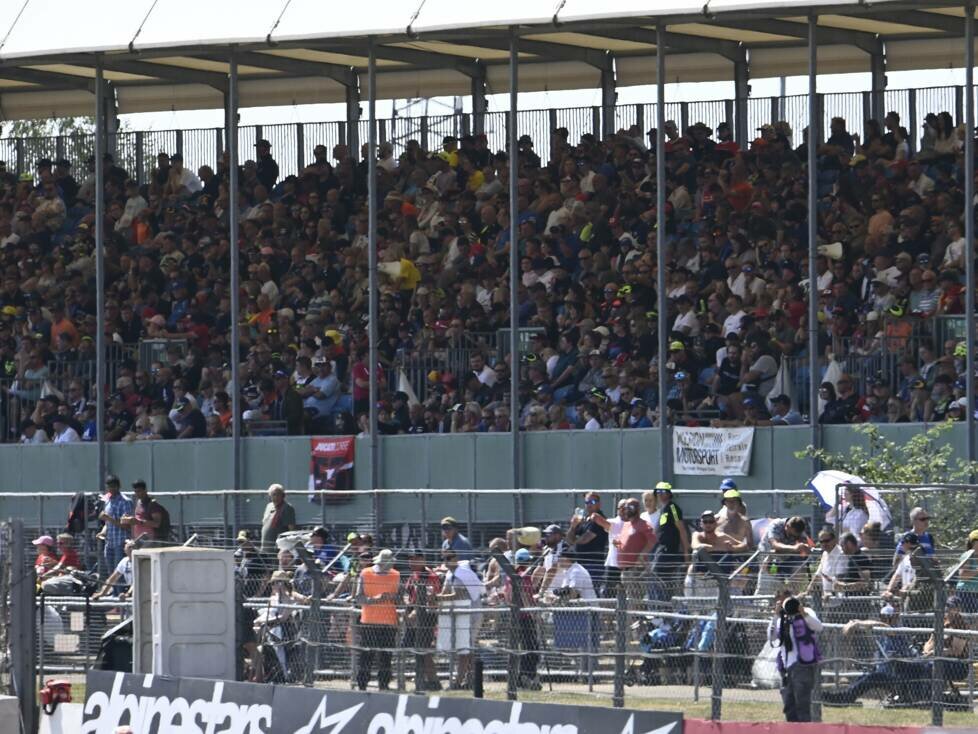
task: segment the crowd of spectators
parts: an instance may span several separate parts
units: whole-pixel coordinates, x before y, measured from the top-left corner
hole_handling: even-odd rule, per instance
[[[776,380],[780,368],[808,354],[807,293],[818,299],[818,349],[825,368],[833,357],[850,368],[822,384],[818,419],[825,423],[961,420],[966,414],[963,342],[942,339],[934,317],[964,313],[963,132],[947,113],[928,115],[915,154],[897,113],[890,112],[882,123],[870,120],[858,136],[838,117],[817,149],[819,254],[814,275],[807,272],[807,134],[782,122],[763,126],[744,148],[733,141],[730,127],[666,123],[668,354],[657,354],[655,134],[634,126],[601,140],[588,133],[573,142],[565,128],[553,130],[551,151],[537,151],[529,135],[518,138],[518,212],[508,208],[509,153],[490,151],[485,136],[446,137],[434,152],[409,139],[400,158],[387,143],[378,147],[378,192],[380,433],[509,431],[510,360],[472,338],[509,327],[510,219],[517,217],[520,272],[519,323],[534,334],[521,356],[520,425],[527,430],[656,426],[660,421],[658,370],[667,370],[669,422],[696,425],[800,424],[808,407],[792,397],[791,380],[807,383],[808,375],[792,366],[790,381]],[[227,435],[234,389],[239,389],[245,423],[278,423],[290,434],[367,431],[369,368],[367,356],[367,152],[319,145],[300,175],[282,177],[264,139],[240,169],[239,192],[228,191],[228,160],[192,171],[178,154],[161,153],[145,184],[106,156],[105,264],[106,334],[113,360],[104,427],[109,441]],[[94,160],[77,173],[69,160],[39,160],[32,175],[0,171],[0,361],[6,440],[70,442],[95,438]],[[242,313],[230,313],[229,254],[233,245],[240,250]],[[127,346],[146,339],[171,340],[164,357],[146,366]],[[409,392],[396,376],[420,363],[427,366]],[[229,208],[241,212],[240,241],[228,241]],[[238,326],[242,353],[230,355],[230,329]],[[240,362],[241,385],[230,385],[231,360]],[[464,364],[450,368],[449,356],[464,348]]]

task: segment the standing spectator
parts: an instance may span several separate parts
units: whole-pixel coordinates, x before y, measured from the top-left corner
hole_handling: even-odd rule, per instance
[[[399,599],[400,573],[394,569],[394,553],[388,549],[382,549],[373,560],[373,565],[360,571],[357,584],[356,601],[361,607],[359,630],[359,644],[360,648],[357,672],[357,688],[365,692],[370,678],[373,661],[377,660],[377,678],[379,690],[388,690],[390,685],[392,653],[397,641],[397,603]]]
[[[452,689],[460,690],[471,686],[471,665],[481,626],[481,616],[476,614],[439,613],[437,647],[442,652],[454,651],[458,653],[456,679],[449,684]],[[468,609],[479,604],[484,594],[484,587],[478,576],[467,563],[461,563],[458,554],[453,550],[444,550],[441,555],[447,571],[442,592],[436,596],[440,605],[450,607],[452,611]]]
[[[655,490],[659,511],[658,523],[653,529],[658,540],[656,568],[670,596],[679,593],[685,571],[690,559],[690,547],[689,536],[680,507],[673,501],[672,487],[662,487]]]
[[[416,670],[421,677],[415,684],[418,691],[436,691],[441,690],[432,652],[437,621],[437,615],[434,611],[436,598],[442,589],[439,577],[425,562],[424,552],[418,548],[408,552],[409,569],[411,573],[404,586],[404,602],[408,611],[405,617],[405,634],[402,646],[415,654]]]
[[[269,141],[265,139],[261,139],[255,144],[257,161],[257,166],[256,173],[258,181],[264,186],[267,191],[271,191],[274,187],[278,179],[279,173],[279,166],[273,158],[271,154],[271,146]]]
[[[133,503],[121,493],[119,478],[114,475],[108,475],[105,484],[106,492],[104,508],[99,517],[104,523],[103,531],[104,537],[104,549],[103,553],[106,573],[111,573],[118,565],[123,558],[126,541],[130,538],[130,530],[122,524],[122,518],[133,514]]]
[[[648,584],[648,568],[649,554],[656,543],[656,533],[640,516],[639,501],[633,498],[627,500],[624,507],[624,524],[614,541],[618,554],[618,563],[621,570],[621,582],[625,588],[626,598],[633,604],[639,604],[644,601]]]
[[[474,556],[474,550],[470,541],[463,535],[459,531],[459,523],[454,517],[448,516],[441,520],[440,526],[443,538],[442,551],[452,551],[456,553],[460,561],[470,561]]]
[[[169,514],[164,507],[148,494],[146,481],[139,479],[132,483],[133,495],[135,499],[133,514],[122,517],[122,524],[130,529],[136,541],[142,538],[146,541],[164,542],[170,539],[170,523]]]
[[[261,534],[261,552],[267,556],[273,556],[277,551],[276,541],[283,532],[295,530],[296,524],[296,515],[294,507],[285,500],[286,493],[282,484],[274,483],[268,487],[269,502],[264,511]]]
[[[599,494],[595,492],[588,492],[585,496],[584,502],[585,506],[583,515],[576,514],[571,518],[566,540],[567,544],[574,547],[576,557],[592,578],[599,578],[607,553],[609,540],[607,530],[591,516],[597,514],[603,518],[604,514],[601,509],[601,499]]]
[[[540,655],[540,648],[535,617],[530,613],[520,611],[517,615],[517,639],[521,651],[519,667],[518,685],[529,690],[538,690],[542,688],[537,672]],[[520,596],[523,606],[529,606],[533,604],[532,556],[526,548],[520,548],[515,552],[513,563],[520,582]],[[512,605],[514,594],[512,580],[507,576],[504,582],[504,600]]]
[[[819,683],[816,679],[817,665],[821,655],[814,635],[822,630],[822,624],[812,610],[801,606],[799,600],[789,595],[778,595],[775,608],[775,614],[768,627],[768,642],[778,649],[778,668],[782,676],[781,691],[785,717],[788,722],[811,722],[811,706],[812,692]]]

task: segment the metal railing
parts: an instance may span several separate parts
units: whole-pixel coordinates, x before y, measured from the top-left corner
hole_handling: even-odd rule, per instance
[[[116,163],[130,172],[141,184],[152,177],[158,152],[181,153],[192,171],[204,165],[215,169],[226,145],[223,128],[172,130],[124,131],[109,135],[109,149],[115,152]],[[348,124],[343,121],[244,126],[239,132],[239,154],[242,161],[253,157],[254,143],[259,139],[268,139],[282,177],[298,173],[313,160],[312,151],[317,144],[331,148],[348,140]],[[458,136],[473,131],[472,113],[460,112],[445,115],[378,119],[378,141],[392,143],[395,156],[401,155],[408,140],[416,139],[426,151],[438,148],[444,135]],[[78,164],[94,153],[94,136],[88,133],[64,136],[0,139],[0,159],[18,173],[31,172],[38,159],[64,157]],[[518,117],[520,133],[532,136],[538,154],[546,160],[554,128],[566,127],[574,143],[584,134],[602,135],[601,107],[591,107],[520,110]],[[911,134],[910,147],[917,148],[916,132],[928,112],[949,111],[957,122],[963,121],[964,94],[961,85],[919,89],[885,90],[885,109],[896,111]],[[808,122],[807,94],[781,97],[748,98],[743,106],[749,136],[762,125],[784,120],[791,126],[793,145],[801,144],[801,131]],[[844,117],[850,131],[862,135],[864,123],[870,118],[871,92],[824,93],[818,96],[823,131],[828,129],[832,117]],[[733,124],[738,106],[733,99],[699,101],[666,102],[665,118],[675,120],[682,130],[699,120],[714,128],[722,122]],[[618,129],[638,125],[642,139],[656,117],[656,102],[616,105],[611,127]],[[506,111],[492,111],[485,114],[484,128],[492,150],[506,148]],[[367,140],[368,121],[358,121],[359,140]]]
[[[769,642],[769,626],[777,617],[774,596],[751,594],[730,562],[704,553],[695,554],[692,565],[654,564],[609,591],[582,569],[574,577],[548,576],[543,553],[516,569],[498,551],[490,557],[500,568],[494,577],[486,554],[474,566],[487,581],[477,597],[444,597],[446,578],[440,551],[431,550],[427,565],[439,578],[423,573],[420,582],[410,583],[403,551],[398,552],[402,583],[393,623],[378,626],[363,623],[348,572],[324,575],[323,584],[311,583],[304,566],[289,566],[293,581],[285,588],[265,586],[243,602],[242,614],[255,646],[244,645],[246,675],[265,682],[335,688],[386,689],[421,693],[448,687],[531,701],[547,695],[578,696],[618,707],[667,702],[714,719],[781,719],[777,647]],[[819,558],[815,554],[792,576],[791,589],[824,624],[817,636],[820,652],[812,705],[813,721],[821,720],[823,707],[898,708],[901,722],[939,725],[972,716],[976,699],[974,614],[955,601],[948,607],[944,585],[931,588],[918,610],[880,618],[880,608],[892,601],[877,590],[861,595],[824,595],[817,583],[805,594]],[[97,657],[100,634],[131,614],[131,604],[123,599],[98,600],[38,595],[38,645],[35,656],[39,674],[83,674]],[[671,580],[685,575],[686,594],[663,593]],[[862,709],[848,709],[845,720],[859,722]],[[934,569],[925,560],[917,566],[922,577]]]

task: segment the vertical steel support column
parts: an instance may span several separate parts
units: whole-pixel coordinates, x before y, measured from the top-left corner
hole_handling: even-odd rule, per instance
[[[880,39],[877,43],[876,52],[870,55],[871,86],[870,97],[870,112],[872,119],[882,121],[885,114],[884,106],[885,106],[884,94],[887,82],[886,75],[885,50],[883,43]]]
[[[656,193],[657,209],[656,232],[657,264],[657,312],[659,420],[660,436],[660,473],[663,480],[670,480],[672,475],[671,446],[671,430],[668,424],[667,398],[668,384],[666,369],[668,338],[668,304],[666,280],[666,222],[665,211],[666,207],[665,126],[665,66],[666,30],[664,26],[656,24],[656,82],[657,88],[656,119]]]
[[[614,57],[609,53],[605,59],[607,66],[601,70],[600,80],[601,86],[602,124],[602,137],[606,138],[616,132],[615,115],[617,95],[616,89],[615,64]]]
[[[967,387],[966,397],[968,408],[966,416],[969,461],[974,461],[976,453],[975,442],[975,294],[976,281],[975,264],[974,207],[975,186],[974,141],[975,116],[974,105],[974,3],[968,2],[965,7],[965,69],[966,73],[965,96],[965,165],[964,169],[966,261],[966,313],[967,352],[966,363]]]
[[[808,176],[808,321],[808,342],[810,379],[809,416],[812,447],[820,447],[821,439],[818,419],[818,388],[820,380],[818,350],[818,339],[816,263],[817,245],[817,147],[820,140],[819,107],[817,96],[817,16],[811,15],[808,22],[808,43],[809,59],[808,82],[808,139],[807,154]]]
[[[740,46],[738,58],[734,63],[734,103],[735,111],[733,120],[727,121],[732,127],[736,142],[745,150],[750,142],[748,127],[748,98],[750,93],[749,80],[749,70],[746,47]]]
[[[105,117],[104,95],[105,91],[102,56],[97,54],[95,74],[95,254],[96,276],[96,381],[95,389],[98,477],[98,482],[104,482],[107,471],[106,456],[106,445],[104,433],[105,423],[105,385],[106,363],[105,328],[105,311],[104,214],[105,208],[104,193]]]
[[[377,133],[376,110],[376,56],[373,38],[369,42],[368,65],[368,112],[369,118],[367,163],[368,185],[368,260],[369,312],[369,327],[368,331],[369,349],[368,363],[369,375],[369,402],[370,480],[371,490],[378,489],[380,482],[379,462],[378,413],[379,387],[377,379],[379,298],[377,224]],[[379,534],[381,523],[380,494],[373,492],[373,511],[375,535]]]
[[[238,110],[238,67],[236,53],[232,47],[229,56],[229,78],[227,100],[227,113],[229,164],[229,225],[230,259],[231,337],[229,360],[231,367],[233,389],[231,393],[232,403],[232,490],[242,490],[242,449],[241,438],[242,424],[240,369],[240,334],[238,325],[240,314],[239,218],[238,193],[239,189],[238,176],[239,143]],[[234,532],[236,536],[238,514],[235,510]],[[237,510],[239,499],[235,494],[235,509]]]
[[[478,73],[471,78],[472,114],[472,135],[485,134],[485,117],[487,109],[486,88],[486,69],[484,64],[477,64]]]
[[[520,407],[519,294],[518,179],[518,37],[514,28],[510,39],[509,70],[510,96],[508,130],[510,238],[509,268],[510,282],[510,363],[511,377],[510,394],[512,473],[514,496],[514,514],[519,527],[523,522],[523,499],[519,491],[522,485],[522,459],[520,441]]]
[[[304,127],[303,123],[295,123],[296,153],[297,173],[301,174],[304,167],[304,152],[305,148],[304,133]]]

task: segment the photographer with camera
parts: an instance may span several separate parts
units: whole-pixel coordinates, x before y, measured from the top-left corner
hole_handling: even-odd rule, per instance
[[[802,606],[798,598],[794,597],[786,590],[776,595],[775,614],[768,626],[768,639],[771,645],[778,650],[777,666],[782,678],[781,692],[785,717],[788,722],[811,722],[811,708],[812,692],[817,684],[817,664],[821,657],[815,635],[822,630],[822,624],[811,609]]]

